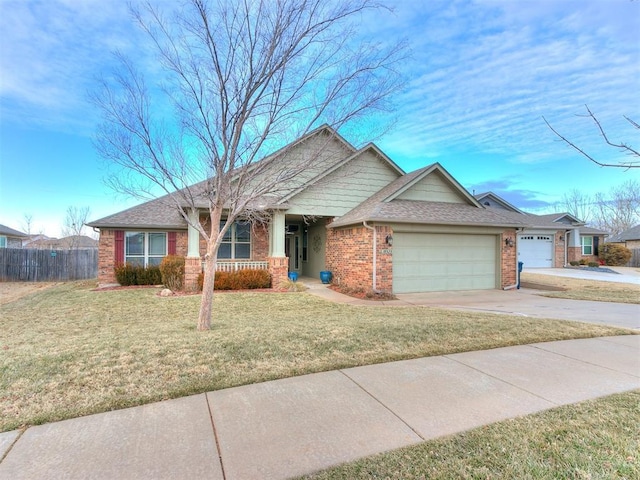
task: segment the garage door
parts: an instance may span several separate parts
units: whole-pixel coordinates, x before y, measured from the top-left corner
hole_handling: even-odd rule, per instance
[[[548,268],[553,267],[553,236],[544,234],[519,234],[517,239],[518,245],[518,261],[523,262],[525,268]]]
[[[393,250],[393,289],[395,293],[459,290],[496,289],[496,251],[497,237],[492,235],[430,234],[416,233],[395,233],[394,237]]]

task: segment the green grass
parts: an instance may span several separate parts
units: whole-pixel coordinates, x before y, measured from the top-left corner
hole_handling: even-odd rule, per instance
[[[562,407],[528,416],[493,424],[466,432],[364,459],[302,478],[310,480],[370,479],[407,480],[432,479],[582,479],[587,480],[636,479],[640,477],[640,390]]]
[[[200,296],[159,297],[156,289],[91,291],[87,282],[56,285],[0,306],[0,431],[230,387],[309,373],[396,360],[546,341],[630,333],[626,330],[596,325],[475,312],[452,311],[420,307],[360,307],[331,303],[304,293],[225,293],[216,295],[212,331],[199,332],[195,329]]]
[[[636,304],[640,304],[640,285],[579,279],[523,272],[521,278],[522,282],[527,282],[535,288],[543,288],[548,287],[565,289],[565,291],[544,292],[543,296],[553,298],[562,298],[566,299],[595,301]]]

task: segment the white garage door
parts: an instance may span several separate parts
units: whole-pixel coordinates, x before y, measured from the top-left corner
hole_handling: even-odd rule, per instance
[[[518,261],[523,262],[525,269],[530,268],[548,268],[553,267],[553,235],[541,234],[519,234],[517,239],[518,245]]]
[[[495,235],[395,233],[393,245],[393,293],[459,290],[496,289],[497,270],[496,251],[497,239]]]

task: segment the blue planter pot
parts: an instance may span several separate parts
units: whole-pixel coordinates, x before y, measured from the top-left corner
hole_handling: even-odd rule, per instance
[[[322,283],[325,284],[329,284],[331,281],[332,277],[332,273],[329,271],[321,271],[320,274],[320,278]]]
[[[288,274],[288,278],[292,281],[294,282],[297,281],[298,277],[298,273],[296,272],[289,272]]]

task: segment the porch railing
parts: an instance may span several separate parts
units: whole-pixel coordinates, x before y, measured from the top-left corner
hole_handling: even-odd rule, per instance
[[[216,271],[231,272],[240,270],[251,269],[268,270],[268,262],[264,261],[237,261],[233,262],[225,261],[218,261],[216,267]]]

